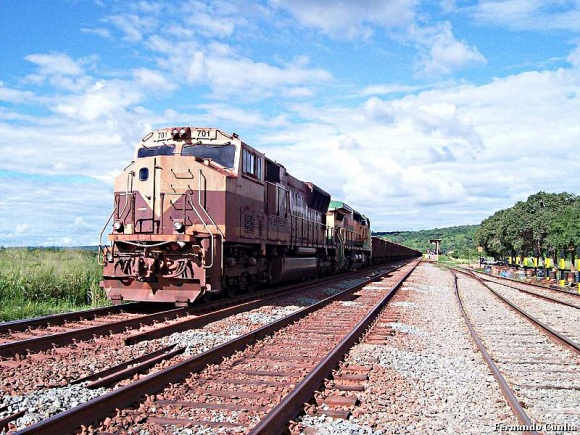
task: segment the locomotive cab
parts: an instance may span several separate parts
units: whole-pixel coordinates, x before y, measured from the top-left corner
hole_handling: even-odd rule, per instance
[[[110,299],[116,302],[127,300],[174,302],[179,305],[194,302],[201,294],[220,288],[225,223],[226,187],[229,179],[236,179],[241,143],[236,136],[229,136],[216,129],[177,127],[154,131],[145,136],[137,147],[134,160],[115,181],[114,208],[111,218],[112,230],[108,237],[111,244],[104,251],[104,268],[102,285]]]
[[[361,268],[369,265],[371,260],[370,221],[362,214],[358,212],[344,202],[338,201],[331,201],[327,214],[327,224],[334,230],[329,234],[329,238],[333,238],[337,253],[337,264],[339,269],[346,270]]]
[[[104,272],[101,284],[110,299],[117,303],[124,300],[170,302],[185,306],[201,297],[226,292],[231,296],[238,291],[252,291],[257,285],[307,277],[332,271],[334,261],[326,234],[325,216],[331,196],[312,183],[305,183],[291,176],[282,165],[268,159],[261,153],[239,139],[235,133],[231,135],[214,128],[175,127],[157,130],[146,135],[137,146],[134,160],[115,180],[113,212],[111,216],[112,227],[108,238],[111,244],[103,249]]]

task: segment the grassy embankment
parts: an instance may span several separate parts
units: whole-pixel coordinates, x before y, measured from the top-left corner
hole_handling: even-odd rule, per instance
[[[6,321],[107,305],[106,297],[98,284],[101,277],[101,267],[97,261],[95,252],[82,250],[63,249],[0,248],[0,321]]]

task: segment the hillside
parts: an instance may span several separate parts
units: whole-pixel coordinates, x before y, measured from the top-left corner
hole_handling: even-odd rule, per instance
[[[481,225],[464,225],[446,228],[438,228],[429,230],[413,231],[389,232],[373,232],[373,235],[383,237],[394,242],[419,250],[424,253],[434,248],[429,242],[430,239],[442,239],[440,246],[441,253],[450,254],[457,258],[466,258],[478,255],[476,246],[474,242],[474,233]]]

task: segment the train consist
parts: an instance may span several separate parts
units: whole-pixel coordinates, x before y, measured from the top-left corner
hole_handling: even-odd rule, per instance
[[[222,292],[232,296],[239,291],[253,291],[258,285],[329,274],[382,262],[421,255],[417,251],[371,236],[370,220],[343,202],[332,201],[329,194],[313,183],[300,181],[289,174],[284,167],[242,141],[235,133],[231,135],[214,128],[175,127],[156,130],[146,135],[137,146],[135,158],[115,180],[113,213],[103,232],[112,220],[112,229],[108,237],[110,244],[102,249],[104,267],[102,285],[111,301],[118,303],[124,300],[167,302],[184,305]]]

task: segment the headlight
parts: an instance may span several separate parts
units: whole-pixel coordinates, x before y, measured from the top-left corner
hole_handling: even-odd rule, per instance
[[[175,230],[180,233],[184,231],[185,227],[183,223],[179,221],[175,221],[173,224]]]
[[[124,227],[123,223],[119,221],[115,221],[113,225],[114,230],[118,232],[122,232],[124,228]]]

